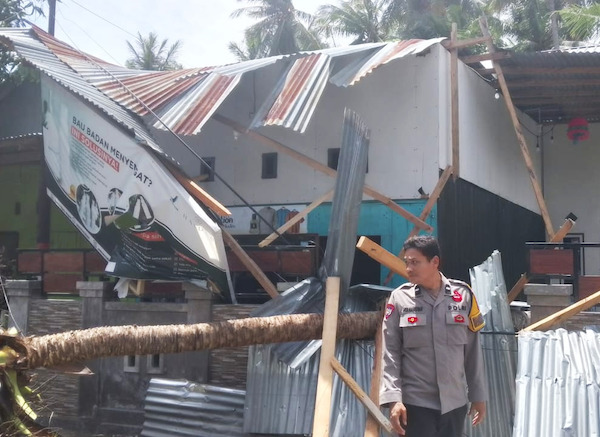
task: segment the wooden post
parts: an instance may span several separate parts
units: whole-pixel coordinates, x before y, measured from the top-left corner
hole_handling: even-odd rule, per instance
[[[307,216],[311,211],[324,202],[331,199],[333,195],[334,190],[332,189],[316,200],[314,201],[304,209],[285,223],[274,232],[272,233],[257,245],[262,248],[266,246],[273,242],[277,237],[287,231],[291,227]]]
[[[447,166],[442,173],[431,194],[430,194],[425,206],[420,215],[419,219],[426,220],[442,192],[450,176],[453,172],[453,166]],[[395,272],[390,271],[383,282],[385,286],[390,282]],[[412,231],[408,235],[407,239],[417,235],[420,231],[417,227],[413,227]],[[397,255],[400,259],[403,255],[403,250]]]
[[[268,146],[297,160],[331,177],[335,177],[337,172],[329,167],[278,142],[254,131],[250,131],[240,124],[230,119],[219,114],[215,114],[211,117],[217,121],[232,128],[233,130],[246,135],[264,145]],[[367,195],[379,201],[421,229],[430,232],[434,229],[429,225],[405,209],[396,204],[392,199],[380,193],[365,184],[362,191]]]
[[[332,359],[334,359],[335,351],[340,288],[340,277],[328,277],[326,281],[326,295],[323,325],[323,332],[316,395],[315,410],[312,434],[313,437],[329,437],[329,431],[331,411],[331,404],[333,385],[333,370],[330,365]]]
[[[568,216],[563,224],[550,240],[550,242],[556,243],[561,242],[574,226],[575,221]],[[508,294],[507,298],[509,303],[515,300],[523,289],[526,284],[528,283],[529,279],[525,273],[524,273],[513,287]]]
[[[165,166],[174,177],[186,190],[191,195],[197,200],[205,205],[217,214],[221,216],[231,216],[231,212],[224,206],[203,189],[195,182],[184,175],[181,171],[171,164],[165,164]]]
[[[459,152],[459,106],[458,83],[458,49],[454,48],[450,50],[450,78],[451,100],[451,121],[452,143],[452,155],[453,179],[456,180],[459,176],[460,165]],[[457,37],[457,23],[452,23],[451,38],[451,43],[456,43]]]
[[[361,236],[356,246],[360,250],[383,265],[388,268],[394,273],[396,273],[408,279],[406,268],[404,261],[382,247],[365,236]]]
[[[523,331],[545,330],[568,319],[573,316],[599,303],[600,303],[600,291],[598,291],[588,297],[581,300],[572,305],[545,318],[523,329]]]
[[[276,288],[256,263],[249,256],[232,236],[226,231],[222,229],[223,241],[231,248],[234,253],[269,295],[271,298],[275,298],[279,296]]]
[[[533,187],[534,193],[544,221],[548,238],[553,238],[554,232],[550,217],[540,185],[536,176],[533,164],[521,126],[506,83],[502,68],[497,61],[492,60],[497,76],[498,82],[502,91],[507,108],[509,112],[527,170]],[[480,25],[483,35],[490,38],[486,43],[489,53],[495,53],[495,49],[491,40],[485,16],[480,17]]]
[[[369,396],[374,405],[379,405],[379,394],[382,371],[382,324],[385,313],[385,304],[384,304],[381,312],[381,316],[378,322],[375,337],[375,344],[373,368],[371,379],[371,383]],[[379,437],[379,422],[372,416],[368,414],[367,418],[364,437]]]
[[[366,408],[369,413],[379,424],[382,428],[390,434],[394,433],[392,426],[388,419],[381,413],[378,406],[374,404],[365,392],[361,388],[348,372],[344,368],[339,361],[334,358],[332,358],[330,362],[333,369],[340,377],[343,381],[355,395],[358,399]]]

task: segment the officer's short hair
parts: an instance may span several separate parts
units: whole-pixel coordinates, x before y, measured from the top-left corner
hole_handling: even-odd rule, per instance
[[[429,261],[435,256],[438,256],[441,260],[441,252],[439,244],[436,238],[431,236],[421,235],[419,236],[415,236],[408,239],[404,242],[403,247],[404,251],[411,249],[415,249],[422,253]]]

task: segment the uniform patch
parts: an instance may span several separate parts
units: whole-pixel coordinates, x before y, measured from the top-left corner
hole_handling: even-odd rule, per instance
[[[391,316],[395,309],[395,306],[392,304],[388,304],[386,305],[385,314],[385,320],[389,319],[390,315]]]
[[[461,302],[463,299],[462,295],[460,294],[458,290],[454,290],[452,297],[452,299],[456,302]]]
[[[427,320],[426,314],[422,313],[415,313],[411,314],[401,314],[400,319],[400,328],[406,328],[420,326],[425,326],[427,323],[426,318]]]
[[[471,309],[469,315],[469,328],[472,332],[476,332],[480,330],[485,326],[485,322],[481,313],[479,309],[477,301],[474,294],[472,296]]]
[[[416,324],[418,321],[419,320],[418,317],[414,316],[409,316],[408,318],[407,316],[407,321],[411,324]]]
[[[465,317],[462,315],[459,314],[454,316],[454,321],[458,323],[464,323],[465,321]]]

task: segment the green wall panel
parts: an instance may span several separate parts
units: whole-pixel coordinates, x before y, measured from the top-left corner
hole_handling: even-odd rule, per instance
[[[411,223],[379,202],[363,202],[361,206],[358,225],[358,235],[381,235],[381,246],[395,254],[399,253],[405,240],[413,227]],[[319,206],[309,214],[307,226],[308,233],[315,233],[322,236],[327,235],[331,213],[331,202]],[[396,203],[418,217],[421,212],[427,200],[420,200],[397,201]],[[435,206],[426,222],[436,228],[437,224],[437,210]],[[390,286],[398,286],[405,281],[396,274]],[[389,269],[381,267],[381,283],[387,275]]]
[[[0,166],[0,212],[0,232],[19,232],[19,248],[24,249],[36,248],[37,222],[37,204],[39,177],[39,165],[16,165]],[[87,248],[91,247],[83,237],[54,204],[52,204],[51,217],[51,227],[50,244],[51,248]]]

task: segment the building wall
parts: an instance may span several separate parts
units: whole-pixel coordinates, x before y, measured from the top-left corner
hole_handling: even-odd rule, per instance
[[[437,51],[421,56],[409,56],[379,67],[352,87],[339,88],[331,84],[327,85],[306,132],[302,134],[280,127],[262,127],[258,131],[321,163],[327,163],[327,148],[340,148],[344,108],[348,107],[360,114],[371,131],[369,154],[369,169],[365,182],[393,199],[415,199],[420,197],[417,190],[421,187],[429,193],[433,188],[438,176],[438,92]],[[215,170],[251,204],[290,203],[310,203],[334,186],[333,179],[292,158],[279,153],[278,179],[261,179],[261,154],[274,150],[243,135],[234,135],[232,130],[215,121],[209,121],[198,136],[185,138],[201,155],[216,158]],[[247,73],[239,86],[217,111],[247,126],[258,108],[276,85],[281,67],[277,64],[256,74]],[[156,132],[157,140],[171,150],[191,175],[199,173],[200,164],[165,132]],[[202,183],[203,187],[223,203],[230,206],[243,204],[220,181]]]
[[[495,89],[464,64],[459,62],[459,111],[460,177],[511,202],[538,213],[539,209],[511,120],[503,97],[495,99]],[[451,163],[452,136],[450,88],[450,53],[438,46],[440,63],[440,160],[442,168]],[[536,152],[536,135],[539,131],[539,126],[527,116],[518,111],[518,115],[538,177],[541,178],[541,154]]]
[[[552,222],[555,229],[559,227],[570,212],[574,213],[578,218],[572,233],[583,233],[584,242],[600,242],[600,196],[597,195],[600,184],[600,174],[597,169],[600,161],[600,124],[590,124],[590,139],[574,145],[567,137],[567,124],[544,127],[544,138],[542,150],[544,169],[544,192]],[[585,265],[586,273],[590,275],[600,275],[600,248],[586,249]]]

